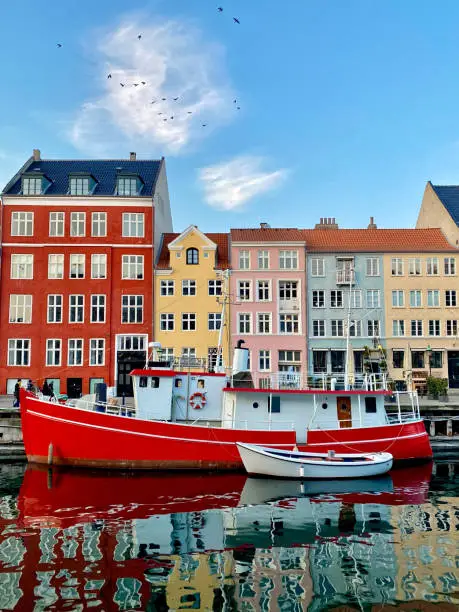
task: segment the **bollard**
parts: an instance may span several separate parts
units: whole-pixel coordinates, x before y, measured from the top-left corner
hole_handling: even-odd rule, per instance
[[[448,419],[447,422],[447,435],[448,437],[452,437],[453,433],[453,424],[451,419]]]
[[[430,437],[435,437],[435,421],[431,421],[430,424]]]
[[[48,465],[52,465],[53,463],[53,446],[52,442],[51,442],[48,447]]]

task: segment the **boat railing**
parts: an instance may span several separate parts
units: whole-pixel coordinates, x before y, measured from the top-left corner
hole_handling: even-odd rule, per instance
[[[278,372],[274,373],[264,372],[252,372],[253,386],[258,389],[275,390],[311,390],[336,391],[343,390],[380,391],[387,390],[387,376],[385,373],[371,374],[367,373],[363,374],[351,374],[347,376],[341,373],[333,373],[305,374],[301,372],[294,371],[290,372]]]
[[[258,421],[238,419],[222,419],[221,424],[222,428],[231,429],[257,430],[280,431],[284,431],[295,430],[295,422],[291,421],[282,421],[262,420]]]
[[[76,408],[86,410],[92,412],[98,412],[118,416],[134,417],[136,414],[136,409],[131,406],[121,405],[113,401],[103,402],[99,401],[95,402],[79,398],[81,399],[71,399],[67,401],[65,405]]]
[[[392,404],[385,406],[387,424],[403,423],[420,420],[420,413],[419,400],[417,391],[397,391],[389,398]]]

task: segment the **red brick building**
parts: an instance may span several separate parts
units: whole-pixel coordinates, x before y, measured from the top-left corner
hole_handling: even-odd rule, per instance
[[[30,379],[41,386],[45,380],[53,381],[54,391],[76,397],[93,391],[96,383],[104,381],[119,394],[130,394],[132,389],[129,374],[132,368],[144,365],[153,329],[153,267],[155,246],[162,232],[172,231],[172,224],[164,158],[157,161],[137,160],[134,152],[128,160],[43,160],[36,149],[33,155],[4,188],[1,207],[2,247],[0,289],[0,394],[11,393],[17,378]]]

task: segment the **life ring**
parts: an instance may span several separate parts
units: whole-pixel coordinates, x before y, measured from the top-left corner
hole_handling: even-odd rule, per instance
[[[194,409],[199,410],[203,408],[206,404],[207,402],[206,398],[204,394],[200,392],[195,392],[190,396],[189,400],[190,406]]]

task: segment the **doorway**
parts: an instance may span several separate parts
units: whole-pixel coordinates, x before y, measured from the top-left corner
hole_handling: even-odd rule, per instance
[[[338,420],[341,428],[348,428],[352,427],[351,410],[351,397],[337,397],[337,410]]]
[[[459,388],[459,351],[448,351],[448,372],[449,388]]]
[[[133,397],[133,382],[130,374],[133,369],[141,369],[145,367],[146,354],[141,351],[121,351],[117,353],[117,396]]]
[[[77,399],[82,396],[82,378],[67,378],[67,394],[68,398],[72,398]]]

